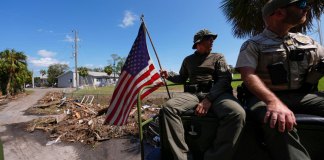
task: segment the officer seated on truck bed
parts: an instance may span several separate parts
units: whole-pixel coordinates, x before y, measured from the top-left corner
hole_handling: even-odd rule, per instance
[[[319,92],[315,91],[318,81],[324,74],[324,48],[315,41],[309,37],[300,33],[294,33],[288,32],[293,28],[304,23],[306,20],[309,8],[307,0],[270,0],[263,8],[262,12],[264,21],[266,27],[262,33],[248,40],[242,45],[236,66],[241,75],[244,84],[250,93],[246,100],[247,107],[251,110],[252,116],[261,124],[264,135],[264,139],[271,158],[275,160],[306,160],[310,159],[309,154],[299,140],[295,126],[297,125],[294,113],[310,114],[324,116],[324,101],[323,92]]]
[[[162,130],[166,135],[167,142],[172,151],[174,159],[179,160],[187,160],[188,158],[189,149],[185,141],[184,130],[181,119],[181,114],[188,110],[195,108],[195,114],[198,116],[205,116],[209,112],[216,114],[219,121],[219,125],[217,131],[217,138],[213,141],[212,145],[205,153],[201,159],[208,160],[231,160],[234,153],[239,136],[245,123],[245,112],[239,103],[237,99],[233,96],[231,84],[231,73],[223,55],[218,53],[211,53],[214,40],[217,38],[217,35],[210,32],[209,30],[204,29],[197,32],[194,37],[194,43],[192,48],[196,51],[184,59],[180,70],[179,75],[170,77],[169,78],[166,71],[161,71],[161,75],[171,81],[176,83],[180,83],[184,84],[184,92],[169,100],[163,105],[162,110],[164,116],[161,120],[164,124]]]

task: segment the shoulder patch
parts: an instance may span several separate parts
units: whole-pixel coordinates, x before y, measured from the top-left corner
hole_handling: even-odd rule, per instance
[[[305,44],[311,44],[312,43],[310,38],[306,37],[308,36],[301,35],[297,35],[293,38],[296,38],[294,39],[300,43]]]

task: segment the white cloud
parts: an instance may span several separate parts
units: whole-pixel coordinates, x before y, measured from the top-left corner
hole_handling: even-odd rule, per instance
[[[45,50],[39,50],[38,52],[38,56],[39,55],[46,58],[48,57],[52,57],[56,55],[56,53],[54,52],[49,51]]]
[[[94,68],[96,66],[93,64],[85,64],[85,67],[90,68]]]
[[[52,30],[46,30],[42,28],[38,28],[40,29],[37,29],[37,32],[50,33],[54,33],[54,31]]]
[[[70,42],[74,42],[74,38],[69,35],[66,35],[64,40],[62,41]],[[80,41],[79,37],[78,39],[77,37],[77,41]]]
[[[40,67],[48,67],[49,65],[56,64],[69,64],[69,62],[61,61],[58,60],[53,57],[57,54],[54,52],[45,50],[45,49],[41,50],[40,50],[36,53],[42,57],[40,58],[28,57],[28,61],[35,66]]]
[[[69,42],[73,42],[74,40],[70,35],[66,35],[64,41]]]
[[[69,62],[61,61],[57,61],[59,60],[49,57],[44,57],[46,58],[42,58],[38,59],[32,58],[29,60],[31,64],[32,63],[34,66],[41,67],[47,67],[53,64],[69,64]]]
[[[139,19],[138,18],[138,16],[129,11],[125,11],[124,16],[124,17],[121,24],[119,24],[120,27],[125,28],[133,25],[135,20]]]

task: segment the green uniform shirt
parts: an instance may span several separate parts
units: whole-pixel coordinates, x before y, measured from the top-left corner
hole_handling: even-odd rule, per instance
[[[262,33],[250,39],[243,44],[236,64],[236,68],[245,67],[251,67],[255,69],[255,72],[265,84],[268,88],[274,91],[299,89],[303,84],[309,68],[318,63],[320,59],[324,57],[324,48],[308,36],[298,33],[289,33],[283,38],[266,29]],[[271,69],[275,64],[277,68],[282,63],[282,67],[276,71],[271,73]],[[276,79],[280,79],[280,83],[274,83]],[[299,57],[294,59],[298,53]]]
[[[179,75],[168,78],[171,82],[180,83],[184,84],[187,80],[191,84],[202,84],[200,83],[206,84],[213,80],[214,82],[213,87],[209,90],[211,91],[207,94],[207,98],[211,101],[215,99],[221,94],[225,92],[232,92],[231,81],[232,79],[230,70],[227,64],[223,55],[218,53],[202,54],[195,52],[185,58],[183,62],[180,70]]]

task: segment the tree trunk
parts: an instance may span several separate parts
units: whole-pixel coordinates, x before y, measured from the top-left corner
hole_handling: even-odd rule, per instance
[[[8,78],[7,87],[6,85],[6,90],[7,94],[6,92],[7,96],[11,96],[10,93],[10,87],[11,81],[12,77],[11,79],[12,73],[10,73]]]

